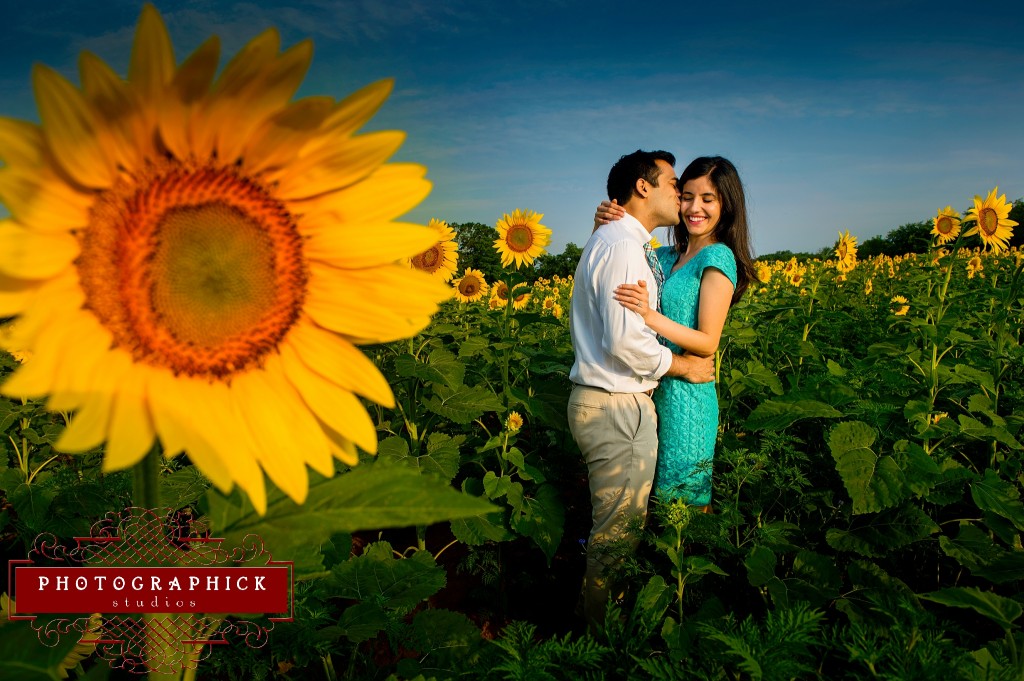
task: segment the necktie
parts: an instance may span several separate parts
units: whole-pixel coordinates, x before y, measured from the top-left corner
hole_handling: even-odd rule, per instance
[[[663,287],[665,278],[664,272],[654,250],[649,242],[645,242],[643,246],[646,258],[654,276],[655,281],[657,288],[656,305],[655,309],[660,311],[660,299],[661,291]]]

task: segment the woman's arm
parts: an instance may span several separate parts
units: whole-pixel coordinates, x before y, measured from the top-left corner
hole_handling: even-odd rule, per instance
[[[733,284],[725,274],[716,268],[708,266],[702,274],[699,297],[697,329],[692,329],[671,319],[647,306],[647,291],[645,282],[620,285],[616,290],[614,298],[622,305],[641,314],[647,326],[663,337],[689,352],[701,356],[712,356],[717,350],[734,289]]]
[[[616,200],[601,202],[597,208],[595,213],[594,232],[602,225],[625,216],[625,211],[622,207],[618,205]]]

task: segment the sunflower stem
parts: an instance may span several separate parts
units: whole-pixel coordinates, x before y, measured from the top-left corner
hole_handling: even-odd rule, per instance
[[[133,481],[132,502],[135,507],[151,510],[159,516],[163,514],[160,497],[159,478],[161,464],[159,448],[154,446],[133,469]],[[143,618],[146,633],[145,654],[147,659],[161,660],[171,653],[161,635],[161,621],[168,618],[168,614],[158,613],[144,613]],[[149,671],[147,678],[151,681],[177,681],[182,679],[185,670],[167,671],[160,669],[163,665],[158,662],[157,669]]]
[[[160,514],[161,508],[159,485],[159,478],[161,463],[158,448],[154,446],[139,463],[133,467],[133,491],[132,495],[133,505],[139,508],[150,509]]]

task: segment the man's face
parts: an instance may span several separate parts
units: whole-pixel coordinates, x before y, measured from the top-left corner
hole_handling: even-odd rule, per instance
[[[658,226],[674,226],[679,222],[680,200],[680,194],[677,184],[677,179],[673,168],[667,161],[657,159],[656,163],[659,169],[658,182],[657,186],[651,186],[649,197],[654,214],[658,220]]]

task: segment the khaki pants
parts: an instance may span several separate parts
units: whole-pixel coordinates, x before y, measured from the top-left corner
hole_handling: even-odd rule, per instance
[[[603,621],[609,587],[604,574],[616,560],[602,553],[602,543],[625,539],[635,547],[640,538],[629,535],[628,528],[638,518],[641,526],[645,520],[657,459],[657,420],[653,400],[645,393],[610,393],[600,389],[575,385],[568,402],[568,419],[571,432],[587,463],[593,513],[593,526],[587,548],[587,564],[584,585],[584,614],[590,626]]]

